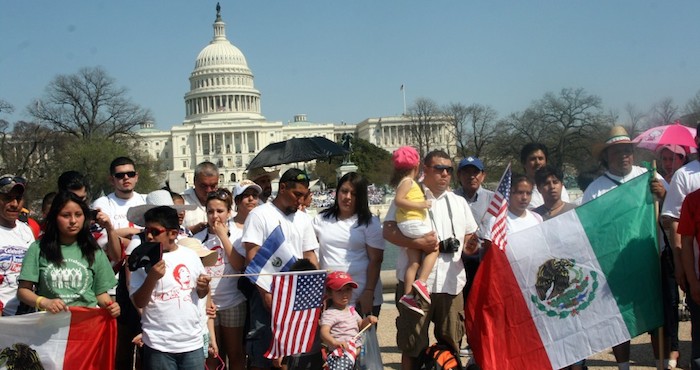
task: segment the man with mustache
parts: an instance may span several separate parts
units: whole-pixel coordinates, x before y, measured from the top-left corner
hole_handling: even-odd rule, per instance
[[[250,264],[265,241],[276,228],[280,226],[285,239],[280,248],[287,248],[296,259],[307,258],[314,266],[318,266],[318,261],[315,253],[319,245],[309,216],[303,212],[298,212],[298,208],[309,190],[309,178],[305,171],[295,168],[290,168],[280,177],[278,194],[272,202],[262,204],[251,211],[245,222],[241,243],[246,250],[246,264]],[[248,299],[250,316],[250,329],[247,335],[246,347],[251,369],[271,369],[272,361],[264,357],[264,353],[270,346],[272,335],[270,324],[272,297],[271,293],[261,287],[257,286]]]
[[[11,174],[7,174],[0,177],[0,241],[0,297],[0,310],[2,310],[2,316],[16,315],[20,303],[16,296],[18,286],[17,281],[22,265],[24,256],[29,246],[35,239],[31,230],[26,223],[17,221],[24,202],[25,179]]]
[[[604,174],[592,182],[587,188],[583,195],[582,205],[601,196],[611,190],[622,184],[631,180],[634,178],[647,172],[646,168],[641,167],[634,165],[634,145],[624,127],[620,126],[613,126],[608,135],[608,139],[602,144],[597,145],[593,147],[593,156],[598,159],[607,170]],[[630,342],[628,341],[613,347],[613,351],[619,369],[626,370],[630,368]],[[658,181],[653,181],[651,185],[652,192],[658,195],[658,186],[655,186]],[[663,179],[660,175],[656,174],[657,180]]]

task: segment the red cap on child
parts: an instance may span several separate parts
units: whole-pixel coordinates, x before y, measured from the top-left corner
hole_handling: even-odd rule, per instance
[[[341,289],[346,285],[350,284],[354,289],[358,288],[358,284],[353,281],[351,276],[345,272],[339,271],[335,271],[330,273],[327,277],[326,286],[332,290],[336,291]]]

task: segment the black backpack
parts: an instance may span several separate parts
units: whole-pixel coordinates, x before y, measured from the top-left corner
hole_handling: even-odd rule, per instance
[[[426,348],[417,358],[415,370],[464,370],[458,353],[449,345],[441,343],[436,343]]]

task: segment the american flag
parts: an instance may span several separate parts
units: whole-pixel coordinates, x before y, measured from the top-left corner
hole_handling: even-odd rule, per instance
[[[505,170],[497,189],[488,208],[488,212],[495,217],[495,222],[491,231],[491,240],[492,244],[497,246],[501,249],[505,249],[507,244],[506,232],[508,201],[510,193],[512,172],[511,172],[510,163]]]
[[[320,315],[326,275],[326,271],[306,271],[302,272],[274,275],[272,283],[272,328],[273,340],[265,356],[270,359],[311,351],[316,334]]]
[[[354,369],[354,366],[357,355],[356,351],[357,351],[355,340],[351,340],[347,342],[347,348],[338,347],[327,357],[326,361],[328,366],[328,370],[350,370]]]

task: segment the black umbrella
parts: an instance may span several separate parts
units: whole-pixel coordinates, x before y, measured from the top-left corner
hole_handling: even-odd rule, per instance
[[[247,169],[263,167],[269,167],[282,164],[300,162],[304,162],[319,159],[327,159],[334,156],[341,156],[350,153],[340,145],[324,137],[318,137],[306,138],[294,138],[284,141],[270,144],[260,151],[251,161],[248,165]]]

